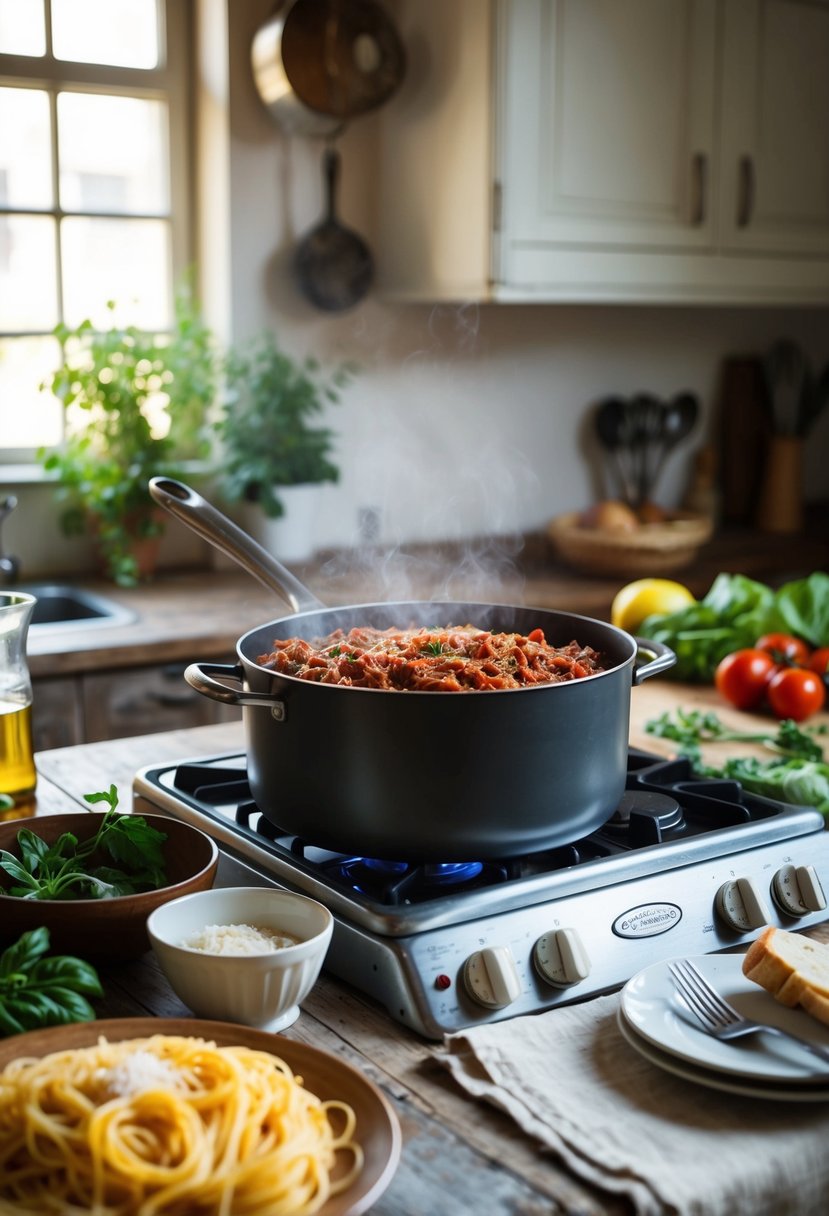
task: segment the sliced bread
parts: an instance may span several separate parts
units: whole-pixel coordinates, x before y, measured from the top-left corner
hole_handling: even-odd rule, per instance
[[[781,1003],[790,1007],[800,1006],[815,1018],[829,1024],[829,946],[791,932],[768,925],[749,948],[743,960],[742,971],[746,977],[768,991]]]

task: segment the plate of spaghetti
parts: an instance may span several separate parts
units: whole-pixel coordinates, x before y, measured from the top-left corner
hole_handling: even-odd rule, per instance
[[[78,1210],[93,1216],[253,1216],[270,1210],[288,1216],[358,1216],[369,1209],[388,1186],[400,1160],[401,1134],[395,1112],[381,1091],[361,1073],[337,1057],[297,1041],[232,1024],[185,1019],[126,1018],[48,1028],[0,1041],[0,1210],[7,1216],[30,1212],[43,1216]]]

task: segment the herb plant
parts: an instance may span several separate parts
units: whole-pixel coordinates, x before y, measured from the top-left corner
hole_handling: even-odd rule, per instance
[[[159,888],[165,881],[162,846],[166,837],[140,816],[117,813],[118,795],[114,784],[108,791],[84,795],[87,802],[106,802],[107,808],[95,834],[81,844],[72,832],[63,833],[51,846],[31,829],[23,828],[16,835],[20,858],[0,849],[0,866],[15,880],[9,891],[10,895],[26,899],[60,900],[110,898]],[[101,861],[101,857],[108,854],[114,864]]]
[[[281,349],[271,333],[261,335],[250,347],[231,350],[225,363],[226,393],[222,414],[214,427],[221,446],[221,486],[228,501],[257,503],[267,517],[278,518],[285,513],[279,494],[280,487],[338,481],[340,472],[333,460],[335,433],[321,422],[327,405],[339,402],[341,392],[355,372],[355,365],[345,362],[326,375],[316,358],[296,359]]]
[[[12,1035],[47,1026],[95,1020],[95,1012],[86,997],[103,996],[103,991],[97,973],[88,962],[69,956],[45,957],[49,948],[49,933],[45,926],[23,933],[17,942],[0,954],[0,1035]]]

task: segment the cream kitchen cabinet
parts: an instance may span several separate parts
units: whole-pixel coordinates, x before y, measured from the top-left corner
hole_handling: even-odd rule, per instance
[[[240,719],[240,711],[220,705],[191,689],[183,679],[184,664],[176,663],[37,679],[33,680],[33,725],[35,748],[39,750],[186,728]]]
[[[490,6],[475,0],[401,0],[396,7],[412,63],[406,84],[381,117],[380,287],[390,295],[424,299],[640,301],[721,303],[826,302],[829,298],[829,4],[824,0],[493,0]]]

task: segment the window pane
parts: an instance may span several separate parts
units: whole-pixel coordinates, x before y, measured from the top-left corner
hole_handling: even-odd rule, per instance
[[[167,107],[163,102],[113,96],[63,92],[58,97],[58,131],[61,204],[64,210],[101,211],[129,214],[168,213],[170,196],[168,166]]]
[[[159,64],[157,7],[155,0],[51,0],[54,57],[63,60],[149,69]]]
[[[46,47],[44,14],[42,0],[28,0],[22,5],[19,0],[0,0],[0,53],[30,56],[44,56]]]
[[[0,215],[0,331],[19,332],[30,330],[51,330],[58,321],[55,255],[55,220],[51,217]]]
[[[39,385],[47,380],[59,363],[60,351],[57,341],[52,338],[20,338],[0,340],[0,453],[5,449],[32,449],[41,446],[53,446],[62,439],[62,410],[60,404],[49,391],[40,391]]]
[[[167,329],[171,323],[169,302],[172,298],[170,275],[171,258],[169,225],[162,221],[73,218],[62,221],[62,235],[65,321],[71,327],[88,318],[96,325],[109,329],[114,321],[106,303],[113,300],[117,305],[116,324],[134,324],[146,329]]]
[[[11,207],[48,208],[52,207],[50,122],[48,95],[40,90],[12,88],[0,88],[0,203]]]

